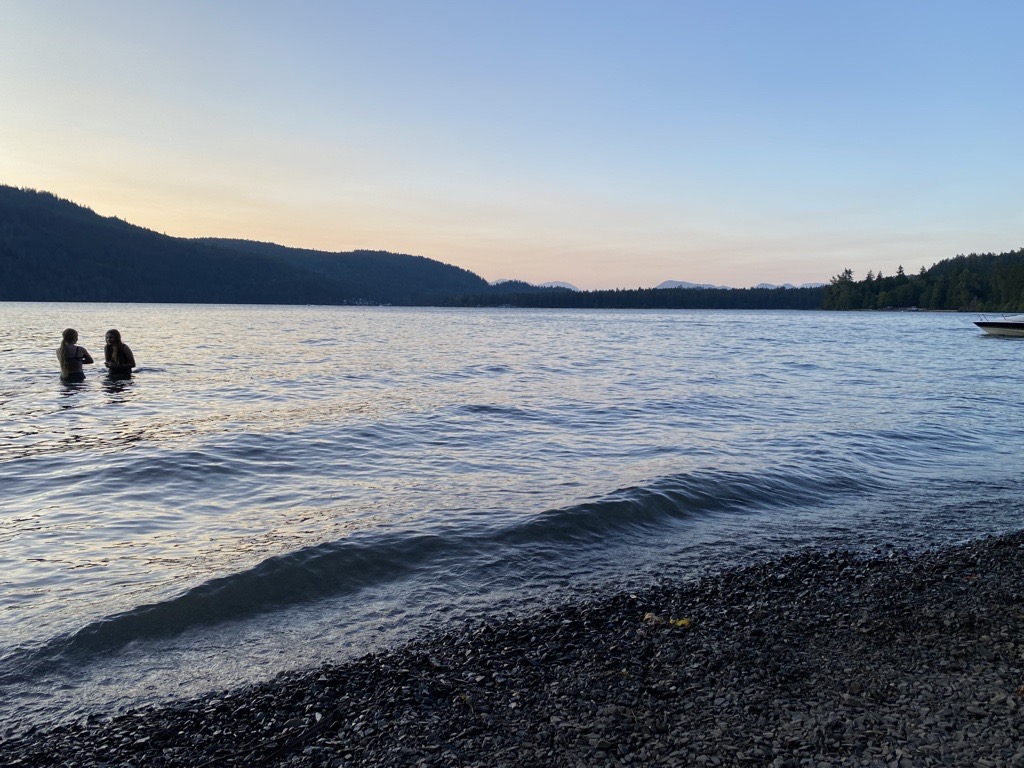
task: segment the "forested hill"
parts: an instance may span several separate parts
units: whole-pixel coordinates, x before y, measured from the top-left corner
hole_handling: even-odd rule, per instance
[[[89,209],[47,193],[0,185],[0,301],[71,301],[316,304],[373,304],[582,308],[801,309],[865,309],[908,308],[1024,312],[1024,249],[1008,253],[956,256],[908,277],[901,268],[892,276],[869,274],[858,282],[848,268],[822,288],[722,289],[687,288],[575,291],[562,288],[541,288],[514,280],[493,286],[470,271],[422,257],[374,251],[330,253],[241,240],[175,238],[97,214]]]
[[[291,248],[274,244],[240,240],[204,238],[194,242],[259,257],[313,274],[320,280],[344,284],[361,296],[383,303],[406,305],[433,303],[453,295],[490,290],[490,286],[484,279],[469,271],[420,256],[411,256],[382,251],[361,250],[337,253]]]
[[[824,291],[823,304],[824,309],[900,309],[914,307],[925,309],[1002,312],[1024,312],[1024,248],[1015,251],[998,254],[979,254],[961,255],[938,262],[930,268],[908,277],[900,266],[895,275],[887,277],[869,272],[864,280],[856,281],[849,269],[834,277]]]
[[[112,218],[102,217],[89,209],[47,193],[0,185],[0,300],[29,301],[109,301],[154,302],[322,304],[378,303],[391,304],[437,304],[442,297],[488,291],[488,282],[469,271],[421,257],[379,252],[326,253],[244,241],[226,240],[190,240],[167,236]]]

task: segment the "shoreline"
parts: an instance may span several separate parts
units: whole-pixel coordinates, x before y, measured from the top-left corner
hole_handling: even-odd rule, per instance
[[[638,590],[480,621],[352,661],[286,675],[199,699],[64,726],[45,725],[0,741],[0,763],[13,766],[100,765],[169,766],[377,766],[1024,765],[1024,536],[1022,532],[919,553],[894,552],[868,559],[852,553],[811,550],[688,582],[663,582]]]

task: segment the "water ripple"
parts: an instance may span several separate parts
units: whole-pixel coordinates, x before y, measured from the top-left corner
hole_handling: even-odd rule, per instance
[[[375,636],[380,643],[459,612],[487,611],[560,589],[669,573],[686,575],[790,547],[926,542],[998,531],[1019,519],[1022,491],[1016,459],[1024,445],[1018,390],[1021,343],[989,343],[960,315],[927,313],[470,311],[375,308],[0,304],[0,328],[9,328],[0,386],[0,478],[6,498],[0,514],[0,700],[0,717],[27,710],[49,716],[85,705],[137,701],[144,689],[223,684],[249,665],[271,672],[293,657],[318,658]],[[95,354],[106,327],[119,327],[142,365],[132,380],[114,381],[93,370],[80,386],[58,383],[52,353],[60,329],[70,324]]]

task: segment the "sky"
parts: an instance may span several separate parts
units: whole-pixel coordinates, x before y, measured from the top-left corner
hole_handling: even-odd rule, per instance
[[[825,281],[842,271],[911,272],[957,254],[1012,251],[1024,244],[1024,1],[673,0],[506,0],[235,1],[0,0],[0,183],[45,191],[171,236],[244,238],[329,251],[376,249],[424,256],[471,270],[489,280],[564,281],[585,289],[649,287],[668,280],[740,286]]]

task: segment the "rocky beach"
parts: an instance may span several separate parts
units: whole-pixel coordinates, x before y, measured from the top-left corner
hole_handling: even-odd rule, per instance
[[[722,766],[995,766],[1024,764],[1024,532],[921,552],[876,552],[871,555],[810,551],[689,582],[655,584],[641,591],[604,595],[523,615],[496,616],[394,649],[182,703],[107,717],[100,713],[77,723],[6,731],[0,742],[0,764],[7,766],[111,766],[145,768],[180,766]]]

